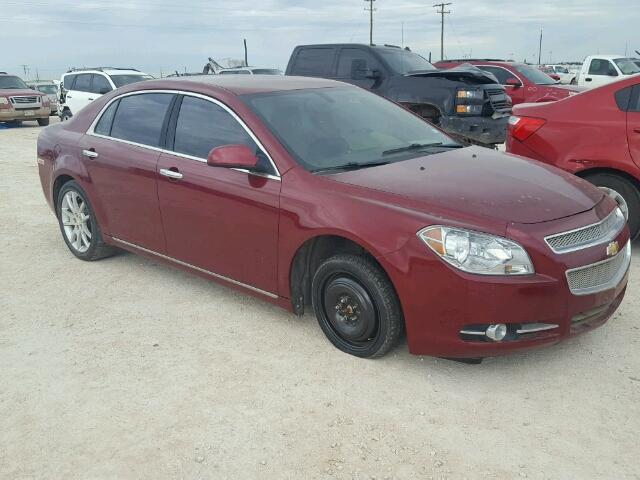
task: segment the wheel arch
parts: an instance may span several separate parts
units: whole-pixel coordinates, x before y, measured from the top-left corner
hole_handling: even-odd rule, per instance
[[[606,167],[595,167],[593,168],[589,168],[576,172],[575,175],[581,178],[586,179],[588,176],[596,174],[607,174],[619,176],[631,182],[635,186],[640,194],[640,180],[629,173],[625,171],[618,169]]]
[[[311,301],[311,285],[314,273],[325,260],[337,254],[349,254],[366,257],[375,263],[385,275],[395,291],[395,286],[388,272],[379,260],[379,256],[369,247],[358,241],[340,233],[323,233],[307,238],[297,249],[291,260],[289,268],[289,285],[293,312],[300,316],[304,314],[305,308]]]
[[[67,172],[62,172],[56,176],[53,182],[52,187],[52,199],[54,207],[54,211],[57,218],[58,212],[57,205],[59,193],[63,186],[70,181],[79,181]]]

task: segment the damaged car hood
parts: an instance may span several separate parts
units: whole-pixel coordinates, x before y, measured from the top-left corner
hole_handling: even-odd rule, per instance
[[[409,72],[405,74],[405,76],[418,77],[437,77],[455,79],[472,79],[481,84],[499,84],[499,82],[494,75],[470,64],[466,63],[450,69],[441,69]]]

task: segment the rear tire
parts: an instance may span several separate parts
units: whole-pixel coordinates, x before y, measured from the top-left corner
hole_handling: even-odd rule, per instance
[[[597,173],[584,177],[586,180],[598,187],[603,187],[618,194],[624,199],[628,213],[628,223],[632,239],[637,238],[640,232],[640,192],[635,184],[623,177],[615,174],[607,173]]]
[[[61,113],[60,118],[61,122],[67,121],[68,120],[72,118],[72,116],[71,112],[67,109],[66,109]]]
[[[49,125],[50,121],[48,117],[47,118],[43,118],[37,119],[38,125],[42,127],[47,126]]]
[[[395,346],[404,329],[404,321],[399,300],[390,281],[377,264],[368,258],[351,255],[336,255],[323,262],[317,270],[312,280],[312,303],[320,327],[333,345],[344,352],[363,358],[373,358],[382,356]]]
[[[105,244],[102,238],[100,229],[93,209],[86,194],[77,182],[69,181],[61,187],[56,203],[56,208],[60,229],[64,240],[68,248],[77,258],[87,261],[93,261],[115,254],[115,248]]]

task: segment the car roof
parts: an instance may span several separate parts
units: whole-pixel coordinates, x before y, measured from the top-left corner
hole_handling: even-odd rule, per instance
[[[605,59],[610,60],[622,58],[629,58],[623,55],[602,54],[597,54],[595,55],[591,55],[586,58],[588,58]]]
[[[138,89],[143,90],[149,88],[184,89],[192,89],[197,85],[203,87],[217,87],[237,95],[253,93],[260,93],[306,89],[312,89],[345,86],[351,86],[337,81],[312,77],[253,75],[240,76],[214,75],[202,75],[186,77],[175,77],[152,80],[134,84]]]
[[[108,75],[146,75],[146,73],[137,70],[129,69],[113,69],[106,68],[102,69],[79,69],[64,73],[63,76],[71,75],[75,74],[98,73],[102,73]]]

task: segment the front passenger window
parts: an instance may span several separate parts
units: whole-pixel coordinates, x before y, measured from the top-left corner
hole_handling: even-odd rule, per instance
[[[247,145],[258,154],[258,147],[246,130],[224,109],[215,103],[199,98],[184,96],[176,125],[174,145],[174,151],[199,158],[206,159],[213,148],[225,145],[238,144]]]

